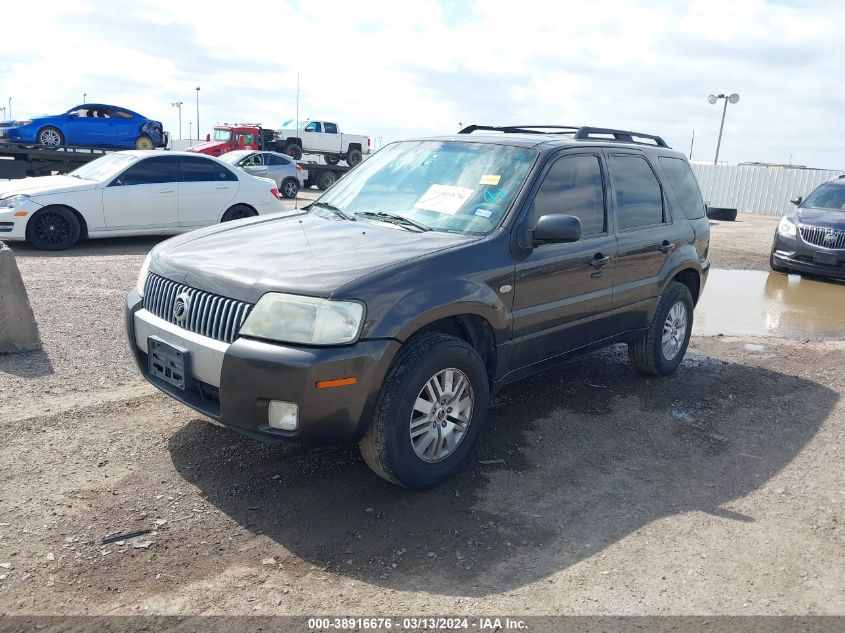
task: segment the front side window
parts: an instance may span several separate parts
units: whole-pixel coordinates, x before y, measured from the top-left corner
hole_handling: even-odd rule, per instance
[[[321,197],[319,202],[327,203],[349,214],[364,214],[356,217],[365,221],[375,221],[370,213],[398,214],[435,230],[472,234],[486,234],[498,226],[516,198],[537,158],[536,150],[500,144],[460,141],[404,141],[386,146],[339,181]],[[331,217],[318,203],[312,212]]]
[[[182,168],[182,182],[234,181],[238,179],[232,172],[222,165],[212,160],[199,157],[183,157],[181,158]]]
[[[244,167],[257,167],[263,165],[263,159],[261,154],[252,154],[244,159],[241,165]]]
[[[801,205],[802,208],[816,208],[828,210],[845,211],[845,186],[839,185],[822,185],[810,194],[807,198]]]
[[[178,182],[178,166],[175,157],[153,157],[141,160],[127,169],[112,182],[110,186],[128,186]]]
[[[679,158],[660,156],[658,160],[676,197],[686,218],[691,219],[703,218],[706,213],[705,205],[696,179],[688,162]]]
[[[224,142],[228,142],[232,139],[232,134],[231,130],[219,129],[215,129],[213,139],[215,141]]]
[[[660,184],[646,160],[640,156],[616,154],[610,156],[608,161],[615,194],[617,226],[620,231],[656,225],[663,222],[663,199]]]
[[[304,131],[311,132],[317,132],[319,131],[318,124],[317,122],[310,122],[305,126]]]
[[[573,155],[557,159],[546,175],[534,201],[533,226],[541,216],[558,214],[575,216],[581,220],[583,238],[606,232],[605,203],[601,169],[598,157],[594,155]]]

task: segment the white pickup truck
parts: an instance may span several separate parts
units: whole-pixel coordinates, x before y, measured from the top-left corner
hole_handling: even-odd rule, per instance
[[[371,140],[366,136],[341,133],[339,126],[335,123],[326,121],[302,121],[298,127],[288,127],[276,130],[276,144],[277,150],[287,154],[297,160],[301,159],[303,154],[321,154],[329,165],[336,165],[341,160],[345,160],[349,166],[355,166],[363,160],[363,154],[370,154]]]

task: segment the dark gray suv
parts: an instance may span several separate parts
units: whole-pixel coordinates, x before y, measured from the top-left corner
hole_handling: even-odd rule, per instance
[[[602,128],[545,126],[471,127],[454,136],[391,143],[348,174],[305,212],[258,217],[199,230],[164,241],[150,253],[126,302],[126,329],[141,372],[157,388],[228,427],[260,440],[330,444],[357,442],[368,465],[384,479],[413,489],[433,486],[455,473],[482,433],[489,399],[504,385],[550,366],[571,354],[618,342],[627,342],[633,368],[650,375],[667,375],[680,365],[689,340],[694,309],[708,273],[709,226],[698,186],[686,159],[657,136]]]

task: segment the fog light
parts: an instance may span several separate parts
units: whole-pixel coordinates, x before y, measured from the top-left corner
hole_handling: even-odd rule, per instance
[[[268,418],[269,426],[273,428],[290,431],[296,430],[298,423],[298,404],[282,401],[272,400],[269,405],[268,414]]]

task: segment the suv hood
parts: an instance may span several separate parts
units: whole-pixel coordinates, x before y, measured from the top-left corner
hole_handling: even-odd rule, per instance
[[[472,236],[435,232],[418,233],[362,221],[331,220],[308,214],[285,214],[217,225],[168,240],[154,250],[150,270],[171,280],[227,297],[254,303],[265,293],[272,291],[326,297],[348,283],[384,267],[480,238]]]
[[[845,211],[840,211],[827,209],[809,208],[802,208],[797,212],[798,219],[801,224],[825,228],[845,230]]]
[[[34,196],[45,194],[61,193],[93,189],[97,187],[99,183],[95,181],[86,180],[66,175],[31,177],[22,179],[0,182],[0,197],[24,194]]]

